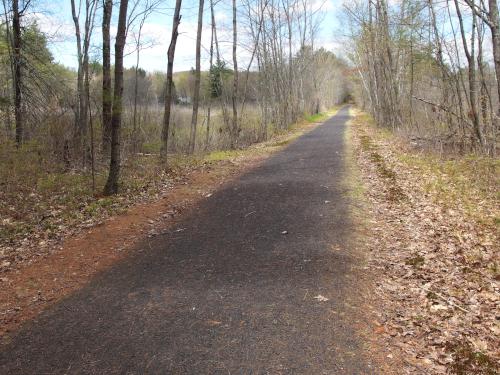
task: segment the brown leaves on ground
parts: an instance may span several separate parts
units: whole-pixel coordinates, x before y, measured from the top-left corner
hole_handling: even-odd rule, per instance
[[[384,135],[370,124],[365,116],[358,114],[352,124],[352,140],[370,203],[371,212],[366,243],[370,251],[370,269],[378,276],[373,303],[377,308],[380,325],[376,332],[391,346],[399,349],[408,374],[418,373],[491,374],[499,371],[500,348],[499,337],[500,333],[499,310],[500,304],[498,231],[494,217],[498,217],[498,203],[488,195],[476,194],[474,187],[478,182],[464,183],[464,174],[447,175],[440,169],[428,165],[429,160],[400,145],[394,137]],[[428,188],[436,181],[440,181],[450,192],[446,201],[433,189]],[[483,176],[485,180],[496,183],[494,177]],[[470,190],[454,191],[456,186]],[[398,192],[398,199],[394,199],[394,191]],[[459,199],[462,194],[468,199]],[[490,186],[487,190],[496,190]]]

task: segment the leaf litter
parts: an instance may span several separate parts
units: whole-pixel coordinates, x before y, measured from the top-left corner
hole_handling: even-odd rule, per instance
[[[500,305],[498,228],[485,218],[498,218],[498,203],[478,196],[473,208],[478,215],[471,215],[463,200],[452,196],[445,202],[428,188],[430,181],[443,180],[454,188],[452,179],[447,180],[440,172],[409,165],[402,156],[419,158],[393,138],[380,136],[380,131],[356,118],[351,127],[351,139],[363,182],[370,212],[365,244],[369,252],[369,270],[375,275],[376,285],[371,302],[380,325],[375,331],[377,340],[383,340],[386,346],[398,349],[404,368],[397,370],[402,374],[424,373],[429,374],[494,374],[500,372]],[[472,199],[476,198],[472,192],[468,192]]]

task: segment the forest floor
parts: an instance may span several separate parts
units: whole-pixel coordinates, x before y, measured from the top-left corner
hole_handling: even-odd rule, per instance
[[[497,374],[500,370],[500,321],[500,261],[499,234],[500,210],[498,196],[500,160],[477,156],[443,157],[416,150],[412,145],[376,127],[367,115],[353,110],[354,117],[346,135],[354,157],[353,161],[359,168],[350,183],[361,187],[357,192],[358,200],[365,203],[357,209],[358,227],[363,227],[359,240],[370,253],[369,268],[374,275],[375,287],[369,301],[379,326],[374,330],[374,341],[393,351],[391,357],[400,358],[406,373],[439,374]]]
[[[202,200],[208,197],[224,183],[252,168],[336,112],[333,108],[328,112],[307,118],[293,126],[290,131],[244,149],[229,151],[216,151],[203,155],[169,157],[170,168],[167,172],[161,168],[155,156],[142,156],[138,159],[126,161],[121,192],[118,196],[106,197],[94,195],[87,180],[74,173],[49,173],[33,170],[32,164],[39,168],[38,163],[26,161],[18,167],[31,169],[8,175],[10,167],[6,163],[0,173],[5,175],[5,188],[0,191],[2,214],[0,237],[0,335],[4,340],[22,323],[31,319],[45,309],[86,284],[92,277],[133,252],[134,245],[145,238],[151,238],[160,234],[173,224],[175,220]]]

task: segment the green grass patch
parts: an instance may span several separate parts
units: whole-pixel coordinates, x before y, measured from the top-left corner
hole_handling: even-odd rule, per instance
[[[311,115],[307,115],[305,116],[305,120],[309,122],[321,122],[326,120],[329,116],[327,112],[322,112],[320,113],[315,114]]]
[[[239,156],[243,153],[239,150],[225,150],[223,151],[215,151],[208,154],[204,159],[205,160],[209,162],[213,162],[220,161],[229,160]]]
[[[321,122],[325,121],[331,117],[335,115],[342,106],[336,106],[326,111],[315,114],[310,115],[310,114],[305,115],[304,118],[307,122]]]

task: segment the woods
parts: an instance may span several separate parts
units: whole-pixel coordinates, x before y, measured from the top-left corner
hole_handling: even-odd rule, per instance
[[[345,12],[351,25],[353,45],[351,51],[352,62],[358,67],[359,81],[358,99],[368,108],[380,125],[405,134],[415,142],[446,153],[453,152],[463,153],[474,152],[490,155],[496,155],[499,125],[499,105],[498,32],[499,24],[497,3],[472,0],[439,2],[434,0],[390,2],[379,0],[374,2],[354,1],[345,4]]]
[[[1,135],[2,147],[8,148],[12,140],[23,157],[35,152],[49,165],[52,172],[82,174],[95,191],[110,195],[120,191],[120,167],[129,160],[140,160],[145,154],[162,156],[157,162],[169,169],[168,154],[192,154],[209,150],[242,148],[287,129],[304,115],[317,113],[343,101],[347,95],[348,85],[343,73],[348,64],[331,52],[315,46],[316,31],[319,26],[318,8],[300,1],[231,1],[226,4],[198,1],[196,16],[197,20],[193,67],[191,71],[179,72],[175,70],[176,41],[182,27],[183,3],[176,1],[172,17],[162,11],[167,4],[163,1],[135,0],[130,5],[125,1],[70,0],[65,17],[72,21],[72,33],[63,37],[72,39],[75,59],[68,67],[57,63],[52,51],[53,35],[39,25],[44,5],[28,1],[4,1],[2,31],[2,74],[10,84],[2,86]],[[163,59],[166,73],[142,69],[141,51],[163,41],[150,37],[145,30],[151,17],[161,20],[170,37]],[[217,24],[216,17],[230,17],[230,23]],[[135,55],[134,65],[123,65],[129,55]],[[30,40],[28,30],[37,37]],[[15,133],[10,127],[15,123]]]

